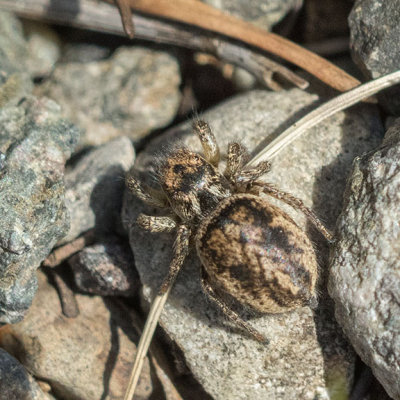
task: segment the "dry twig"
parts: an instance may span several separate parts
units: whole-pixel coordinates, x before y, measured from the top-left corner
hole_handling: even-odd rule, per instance
[[[360,84],[358,80],[325,59],[278,35],[268,32],[245,21],[225,13],[197,0],[126,0],[132,9],[144,13],[177,21],[221,34],[274,54],[300,67],[335,89],[342,91],[349,90]]]
[[[86,246],[95,243],[95,235],[93,230],[89,230],[79,237],[71,242],[57,248],[43,261],[42,265],[46,267],[55,267],[70,257],[74,254],[81,250]]]
[[[273,75],[278,75],[302,89],[308,87],[308,82],[294,73],[289,69],[269,59],[265,56],[255,51],[221,37],[202,31],[194,29],[188,29],[176,24],[163,22],[158,20],[135,15],[133,19],[135,27],[135,37],[161,43],[170,44],[210,53],[222,60],[245,69],[252,74],[264,85],[274,90],[279,89],[279,84],[273,80]],[[121,21],[116,8],[105,3],[99,3],[89,0],[78,0],[74,3],[63,0],[0,0],[0,9],[14,12],[23,17],[30,19],[46,20],[51,22],[120,35],[124,35],[121,25]]]

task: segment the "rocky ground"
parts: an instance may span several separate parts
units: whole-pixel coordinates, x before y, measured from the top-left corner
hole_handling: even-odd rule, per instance
[[[192,51],[144,42],[131,42],[118,37],[17,19],[14,15],[0,11],[0,399],[70,399],[99,400],[123,398],[144,320],[151,301],[168,270],[174,239],[174,233],[147,233],[135,223],[140,212],[156,215],[158,211],[140,201],[125,188],[125,174],[130,170],[150,186],[156,187],[155,177],[160,161],[171,149],[182,145],[201,153],[201,144],[190,128],[194,108],[210,124],[219,144],[224,165],[229,142],[238,141],[254,153],[278,134],[333,94],[304,73],[297,71],[312,83],[306,91],[286,86],[278,93],[261,87],[248,73]],[[307,233],[315,247],[319,262],[318,307],[303,307],[285,314],[258,315],[232,302],[239,314],[268,338],[268,344],[260,344],[230,324],[215,305],[206,299],[200,284],[200,261],[194,249],[189,255],[171,293],[142,372],[135,399],[198,400],[206,399],[367,400],[400,399],[400,124],[398,86],[378,95],[379,104],[361,104],[332,116],[286,147],[274,160],[267,181],[303,200],[335,234],[336,242],[329,246],[301,213],[275,200]],[[278,32],[317,51],[364,81],[399,69],[400,0],[316,1],[203,1],[264,28]]]

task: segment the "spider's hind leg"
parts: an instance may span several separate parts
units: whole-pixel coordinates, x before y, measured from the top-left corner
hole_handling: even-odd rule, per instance
[[[289,193],[283,191],[277,188],[271,184],[259,181],[254,181],[248,191],[251,193],[259,194],[260,191],[275,198],[284,202],[293,208],[302,212],[312,223],[327,240],[328,242],[333,243],[335,239],[333,234],[328,230],[314,212],[304,204],[302,200],[296,197]]]
[[[239,315],[232,310],[221,297],[219,297],[210,283],[206,272],[202,266],[201,277],[201,282],[203,291],[205,292],[209,299],[213,301],[221,310],[228,319],[236,325],[245,331],[252,337],[259,342],[265,343],[269,341],[260,333],[249,324],[241,319]]]
[[[220,160],[220,151],[215,137],[211,130],[209,124],[203,120],[195,119],[193,122],[193,129],[199,138],[201,142],[203,148],[205,159],[217,168]]]

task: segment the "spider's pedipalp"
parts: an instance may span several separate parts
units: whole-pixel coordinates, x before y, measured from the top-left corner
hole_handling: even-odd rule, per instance
[[[162,192],[149,187],[146,187],[137,180],[132,174],[128,174],[126,178],[126,185],[131,192],[137,197],[145,203],[151,206],[160,208],[164,208],[168,206],[168,200]]]

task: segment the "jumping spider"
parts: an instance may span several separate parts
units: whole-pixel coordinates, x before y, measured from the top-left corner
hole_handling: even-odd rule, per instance
[[[197,119],[193,124],[193,129],[200,139],[204,153],[204,157],[185,148],[178,148],[167,157],[158,172],[161,190],[155,190],[140,183],[130,174],[127,178],[127,186],[136,196],[149,205],[172,210],[169,216],[150,216],[142,214],[136,219],[139,226],[152,232],[177,231],[169,272],[162,284],[159,293],[165,293],[174,281],[189,251],[190,243],[194,243],[202,265],[202,288],[211,300],[216,303],[230,320],[245,330],[258,341],[265,341],[264,337],[230,309],[219,293],[227,293],[243,304],[261,313],[282,313],[300,306],[308,305],[314,302],[318,269],[314,249],[305,232],[282,210],[268,202],[260,193],[274,197],[303,212],[323,235],[331,242],[332,236],[312,211],[300,200],[258,179],[270,169],[270,162],[262,162],[251,168],[244,167],[249,157],[247,150],[239,143],[229,143],[226,169],[222,174],[218,169],[220,154],[216,140],[208,124]]]

